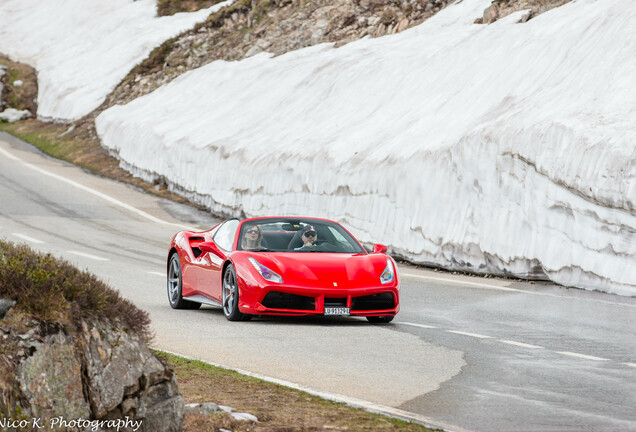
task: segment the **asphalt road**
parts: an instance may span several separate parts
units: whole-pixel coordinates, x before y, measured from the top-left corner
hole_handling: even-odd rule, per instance
[[[155,334],[154,347],[290,383],[323,395],[412,418],[455,431],[636,431],[636,299],[540,284],[458,276],[406,266],[401,267],[401,312],[391,325],[373,326],[358,318],[258,318],[249,322],[229,323],[219,309],[205,307],[197,311],[174,311],[168,305],[165,290],[165,251],[174,232],[184,228],[208,228],[216,222],[210,215],[154,197],[122,184],[87,174],[78,168],[44,156],[18,140],[0,132],[0,238],[28,244],[35,249],[62,257],[98,275],[150,314]]]

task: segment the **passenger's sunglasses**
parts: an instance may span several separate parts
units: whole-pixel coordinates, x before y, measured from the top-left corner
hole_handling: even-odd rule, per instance
[[[312,231],[309,231],[303,234],[303,235],[307,237],[312,237],[316,236],[316,232]]]
[[[258,230],[256,229],[248,229],[247,232],[248,234],[257,233],[258,235]]]

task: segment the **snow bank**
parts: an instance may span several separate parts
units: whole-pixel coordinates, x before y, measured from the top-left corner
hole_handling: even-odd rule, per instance
[[[630,0],[578,0],[519,25],[520,12],[488,26],[472,24],[490,1],[465,0],[446,9],[418,27],[390,37],[362,40],[337,49],[328,44],[312,47],[273,58],[264,53],[239,62],[216,62],[184,75],[160,89],[125,106],[112,107],[97,118],[97,129],[105,145],[118,153],[130,170],[149,179],[162,175],[179,190],[216,211],[249,215],[296,214],[330,217],[346,224],[361,240],[385,243],[412,261],[477,272],[552,279],[561,284],[636,296],[636,29],[636,11]]]
[[[193,13],[181,13],[173,16],[157,18],[155,0],[30,0],[3,0],[0,4],[0,51],[15,60],[29,64],[38,70],[39,101],[38,116],[66,120],[74,120],[87,114],[99,106],[105,98],[136,64],[148,56],[152,49],[168,39],[190,28],[230,1]]]

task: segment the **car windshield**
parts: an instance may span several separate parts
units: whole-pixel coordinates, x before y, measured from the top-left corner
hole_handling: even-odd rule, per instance
[[[239,239],[238,250],[277,252],[330,253],[365,253],[365,251],[359,244],[343,227],[336,223],[328,221],[311,219],[294,219],[283,218],[279,219],[262,219],[246,222],[242,226]]]

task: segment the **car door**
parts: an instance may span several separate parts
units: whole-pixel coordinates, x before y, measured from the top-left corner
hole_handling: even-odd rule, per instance
[[[200,257],[204,260],[201,267],[200,278],[204,281],[205,291],[205,295],[221,302],[222,293],[221,289],[222,277],[222,267],[226,257],[231,251],[239,224],[238,219],[230,219],[220,226],[212,238],[212,240],[225,255],[224,257],[220,257],[213,253],[205,253]]]

